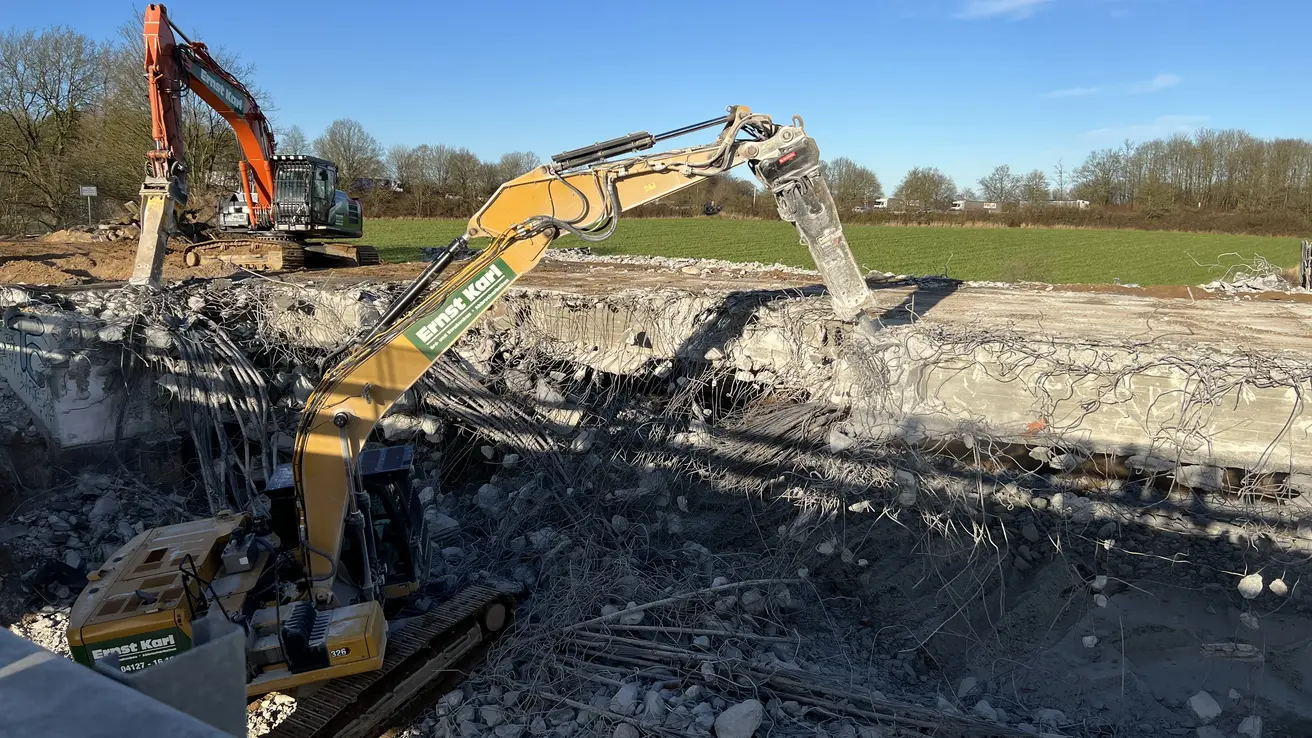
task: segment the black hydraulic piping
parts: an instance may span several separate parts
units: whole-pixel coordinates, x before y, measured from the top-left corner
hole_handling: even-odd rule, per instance
[[[397,299],[364,340],[368,341],[392,324],[410,308],[438,275],[454,260],[455,256],[467,246],[468,241],[463,235],[456,238],[440,251],[434,259]]]
[[[676,137],[700,130],[729,122],[731,120],[730,116],[726,115],[717,118],[711,119],[690,125],[653,136],[653,140],[657,142]]]
[[[659,134],[653,135],[644,131],[630,134],[558,154],[552,157],[553,163],[558,170],[570,169],[604,160],[619,155],[649,149],[657,142],[729,122],[732,118],[727,115],[686,126]]]

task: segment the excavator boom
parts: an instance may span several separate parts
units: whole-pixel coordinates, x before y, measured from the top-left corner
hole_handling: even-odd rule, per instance
[[[451,254],[476,237],[492,239],[482,253],[420,301],[419,293],[450,260],[440,256],[388,314],[381,325],[345,359],[329,370],[309,399],[298,429],[292,465],[297,498],[302,510],[307,564],[319,603],[330,603],[346,523],[356,506],[354,462],[376,422],[516,280],[536,266],[548,246],[561,235],[573,235],[587,241],[600,241],[613,233],[622,212],[702,182],[746,162],[776,196],[782,215],[799,228],[824,276],[838,314],[850,318],[865,301],[868,293],[842,234],[834,203],[821,174],[818,148],[799,123],[782,127],[744,107],[731,107],[722,130],[714,144],[610,161],[606,157],[650,146],[657,137],[639,133],[559,155],[556,160],[503,184],[469,222],[466,232],[447,249]],[[708,124],[704,123],[671,133],[678,135]]]
[[[250,209],[252,227],[270,209],[273,196],[273,173],[270,161],[276,150],[274,135],[258,103],[242,83],[211,56],[205,44],[192,41],[174,26],[163,4],[151,4],[146,7],[143,35],[146,50],[145,67],[152,118],[152,134],[157,148],[147,155],[151,159],[153,176],[162,179],[170,177],[179,167],[186,172],[186,155],[181,120],[181,95],[189,89],[223,117],[233,129],[243,154],[242,185],[249,199],[252,180],[257,196]]]

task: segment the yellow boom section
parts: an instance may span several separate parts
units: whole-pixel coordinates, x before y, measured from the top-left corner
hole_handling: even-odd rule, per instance
[[[294,480],[300,502],[309,569],[317,602],[329,603],[347,515],[351,513],[354,463],[375,423],[516,280],[538,264],[549,244],[563,233],[553,227],[531,234],[523,226],[537,216],[549,216],[585,227],[617,216],[621,212],[697,184],[748,159],[748,149],[733,142],[744,121],[769,120],[744,108],[735,108],[718,140],[710,145],[598,164],[576,171],[558,173],[544,165],[502,185],[470,222],[466,238],[491,237],[492,243],[477,257],[379,335],[373,336],[327,373],[309,399],[298,430],[293,459]]]
[[[387,315],[379,329],[327,373],[309,399],[298,430],[293,459],[293,476],[302,514],[304,551],[316,601],[329,606],[347,517],[360,521],[353,492],[356,481],[355,461],[376,422],[517,279],[537,265],[551,242],[568,232],[591,242],[611,235],[621,212],[700,183],[745,161],[774,194],[781,216],[799,229],[830,291],[836,311],[842,318],[855,316],[869,295],[845,241],[834,204],[820,171],[819,151],[795,117],[793,125],[777,125],[768,117],[735,105],[725,117],[656,136],[640,132],[556,156],[555,164],[539,167],[502,185],[470,221],[463,239],[491,238],[489,246],[454,276],[446,280],[411,309],[408,300],[425,288],[427,276],[417,281],[398,304],[407,312]],[[724,127],[713,144],[621,159],[612,157],[652,147],[658,141],[722,123]],[[366,597],[373,596],[366,573]]]

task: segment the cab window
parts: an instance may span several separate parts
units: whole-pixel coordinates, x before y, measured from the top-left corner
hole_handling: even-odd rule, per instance
[[[333,188],[330,181],[330,173],[325,169],[318,169],[314,176],[314,180],[313,195],[314,199],[320,201],[330,199]]]

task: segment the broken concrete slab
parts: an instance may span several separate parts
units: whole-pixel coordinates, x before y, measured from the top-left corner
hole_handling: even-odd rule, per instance
[[[124,354],[132,350],[118,343],[103,343],[100,332],[104,324],[88,314],[35,307],[6,309],[0,322],[0,376],[31,413],[49,442],[60,448],[84,447],[162,431],[169,424],[153,403],[153,393],[129,389],[127,383],[134,380],[133,388],[147,384],[140,376],[133,380],[120,369],[131,361]]]

